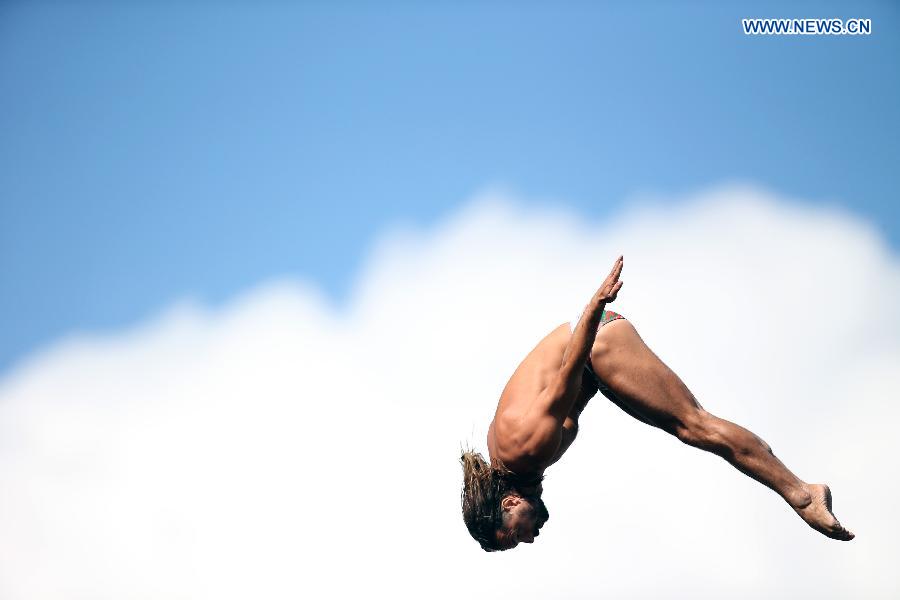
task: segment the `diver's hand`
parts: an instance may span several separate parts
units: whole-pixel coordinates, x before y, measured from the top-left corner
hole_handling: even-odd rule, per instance
[[[611,271],[601,286],[594,295],[592,304],[594,309],[602,309],[605,304],[613,302],[616,298],[619,291],[624,283],[618,280],[623,268],[623,256],[620,256],[616,261]]]

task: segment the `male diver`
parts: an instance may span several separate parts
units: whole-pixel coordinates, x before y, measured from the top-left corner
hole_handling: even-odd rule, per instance
[[[507,550],[521,543],[532,543],[549,515],[541,497],[544,470],[561,458],[577,436],[579,415],[598,390],[630,415],[677,437],[683,443],[717,454],[742,472],[777,492],[810,527],[831,538],[848,541],[855,535],[842,526],[832,512],[831,493],[827,485],[807,483],[797,477],[773,454],[769,446],[750,431],[705,411],[681,379],[647,347],[632,324],[620,315],[604,308],[615,300],[623,282],[619,280],[624,260],[619,256],[606,280],[590,300],[578,321],[557,326],[522,361],[505,386],[487,436],[488,462],[478,453],[466,452],[461,457],[464,474],[462,513],[469,532],[486,551]]]

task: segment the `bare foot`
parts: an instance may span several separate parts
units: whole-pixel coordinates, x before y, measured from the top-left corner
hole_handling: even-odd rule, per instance
[[[852,540],[855,536],[852,532],[843,527],[832,512],[832,498],[830,488],[823,484],[808,484],[811,499],[810,503],[803,507],[795,507],[795,511],[814,529],[831,538],[844,541]]]

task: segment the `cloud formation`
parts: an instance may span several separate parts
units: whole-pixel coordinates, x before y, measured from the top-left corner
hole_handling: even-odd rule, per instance
[[[93,598],[499,597],[634,598],[897,597],[900,520],[894,508],[900,357],[900,263],[873,228],[850,214],[802,205],[756,189],[730,187],[671,202],[646,202],[607,220],[591,221],[561,209],[527,207],[511,194],[489,190],[434,228],[387,231],[366,260],[346,309],[334,309],[313,286],[287,280],[260,286],[216,312],[185,302],[134,329],[110,335],[71,337],[28,359],[0,382],[0,598]],[[547,472],[545,497],[552,516],[537,543],[501,554],[485,555],[468,536],[459,514],[459,448],[468,441],[480,449],[500,391],[516,365],[543,335],[579,312],[619,252],[625,255],[624,287],[614,308],[631,319],[651,347],[682,377],[708,410],[755,430],[802,479],[831,483],[838,517],[859,535],[849,544],[834,543],[808,529],[775,494],[736,472],[724,462],[632,420],[599,396],[582,417],[581,435],[564,460]]]

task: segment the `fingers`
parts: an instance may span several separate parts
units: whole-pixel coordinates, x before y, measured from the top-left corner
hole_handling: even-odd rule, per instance
[[[617,292],[621,289],[623,283],[619,280],[624,264],[624,258],[621,254],[615,262],[611,271],[606,279],[598,290],[596,296],[597,299],[604,302],[612,302],[616,297]]]
[[[613,302],[617,297],[618,292],[621,288],[624,282],[619,280],[613,287],[608,299],[607,302]]]
[[[620,255],[614,264],[612,269],[607,279],[613,281],[617,280],[622,271],[623,265],[623,257],[624,256]]]

